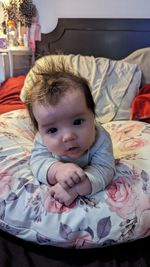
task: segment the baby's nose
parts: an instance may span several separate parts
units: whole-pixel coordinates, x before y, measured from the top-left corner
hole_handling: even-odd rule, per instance
[[[62,139],[63,142],[67,142],[72,141],[76,139],[76,134],[74,132],[68,131],[64,133]]]

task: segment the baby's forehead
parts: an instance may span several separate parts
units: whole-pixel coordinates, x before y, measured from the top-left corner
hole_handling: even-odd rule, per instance
[[[59,98],[64,98],[64,97],[68,98],[70,97],[72,99],[77,99],[75,98],[80,97],[80,102],[81,100],[86,102],[86,99],[85,94],[81,87],[79,86],[75,86],[77,87],[72,87],[68,88],[68,90],[64,92],[64,94]]]
[[[82,116],[88,113],[89,111],[88,107],[87,106],[86,101],[84,101],[84,96],[82,99],[82,94],[78,94],[78,92],[76,91],[73,93],[66,94],[66,97],[62,98],[56,105],[50,105],[48,102],[46,105],[38,103],[35,104],[33,108],[34,115],[38,122],[41,128],[47,127],[45,125],[54,125],[59,122],[60,123],[68,121],[73,120],[78,117]],[[43,125],[44,122],[44,126]]]

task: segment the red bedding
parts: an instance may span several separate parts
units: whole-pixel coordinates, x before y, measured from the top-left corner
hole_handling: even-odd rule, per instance
[[[24,83],[25,77],[24,75],[20,75],[20,76],[10,78],[1,84],[0,89],[0,114],[14,110],[18,109],[22,109],[26,107],[25,106],[20,99],[19,95],[20,95],[21,88],[22,88]]]
[[[131,119],[134,120],[144,121],[145,122],[150,123],[150,84],[146,84],[140,89],[139,93],[135,98],[133,101],[132,106],[131,115]]]

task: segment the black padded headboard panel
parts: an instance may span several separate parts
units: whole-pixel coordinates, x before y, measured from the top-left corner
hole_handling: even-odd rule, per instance
[[[108,57],[114,59],[121,59],[125,57],[134,51],[138,49],[150,46],[150,19],[104,19],[86,18],[59,18],[57,26],[51,33],[44,34],[42,33],[40,42],[37,42],[36,56],[47,54],[51,53],[51,54],[60,52],[66,54],[78,54],[98,56]]]

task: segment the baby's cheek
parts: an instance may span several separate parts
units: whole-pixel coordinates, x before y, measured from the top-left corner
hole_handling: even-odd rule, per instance
[[[43,144],[48,148],[46,149],[51,150],[51,146],[52,147],[54,143],[51,139],[52,138],[47,137],[43,137]]]
[[[59,142],[52,140],[48,139],[50,140],[47,140],[45,145],[47,146],[48,151],[54,153],[54,154],[58,154],[61,149],[61,144]]]

